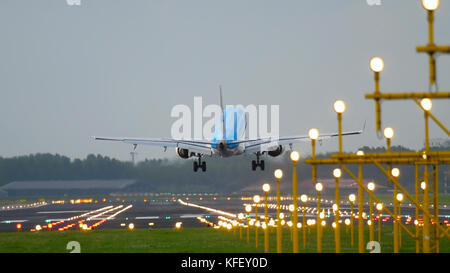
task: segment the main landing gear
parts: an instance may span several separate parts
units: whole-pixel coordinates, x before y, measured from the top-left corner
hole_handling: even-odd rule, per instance
[[[193,164],[193,168],[194,172],[197,172],[200,167],[204,173],[206,170],[206,162],[201,160],[201,156],[198,156],[198,161],[194,161]]]
[[[256,161],[254,160],[252,160],[252,170],[255,171],[258,166],[259,166],[262,171],[263,171],[265,167],[264,160],[260,160],[259,158],[261,155],[260,151],[259,153],[258,151],[256,154]]]

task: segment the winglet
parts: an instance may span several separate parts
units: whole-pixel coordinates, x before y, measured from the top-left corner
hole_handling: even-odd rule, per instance
[[[366,124],[366,119],[363,124],[363,125],[362,129],[358,131],[358,134],[362,134],[364,132]]]

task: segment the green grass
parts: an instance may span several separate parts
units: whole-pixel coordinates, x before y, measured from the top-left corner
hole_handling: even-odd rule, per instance
[[[98,230],[85,232],[81,231],[51,232],[16,232],[0,233],[0,253],[67,253],[66,246],[69,241],[76,241],[80,243],[82,253],[137,253],[154,252],[163,253],[226,253],[264,252],[264,236],[261,230],[258,239],[259,247],[255,249],[255,231],[250,229],[250,245],[246,241],[246,230],[243,229],[243,239],[239,239],[239,231],[216,230],[211,228],[185,228],[181,230],[167,229],[138,229],[133,231],[123,230]],[[299,232],[300,252],[316,252],[316,228],[307,231],[307,247],[303,250],[302,231]],[[354,249],[350,245],[350,235],[344,227],[342,231],[341,252],[357,252],[358,235],[356,226],[354,236]],[[393,252],[392,241],[392,226],[383,226],[382,231],[381,252]],[[323,252],[335,252],[334,232],[328,227],[325,231],[323,237]],[[415,252],[415,243],[403,230],[402,235],[402,247],[400,252]],[[289,230],[285,228],[283,234],[283,252],[292,252],[292,246]],[[444,237],[440,242],[440,253],[450,253],[450,241]],[[270,252],[276,252],[275,230],[270,230]],[[368,231],[366,230],[365,239],[367,244],[368,238]],[[377,239],[377,231],[374,238]]]
[[[247,252],[255,252],[254,247],[239,241],[231,234],[218,231],[211,228],[185,228],[179,231],[172,229],[138,229],[133,231],[123,230],[99,230],[84,232],[86,231],[44,232],[20,232],[0,233],[0,252],[19,253],[39,252],[46,253],[59,253],[69,252],[66,248],[68,241],[79,241],[82,253],[117,253],[128,252],[132,253],[153,252],[177,252],[181,253],[198,252],[234,252],[238,251]]]

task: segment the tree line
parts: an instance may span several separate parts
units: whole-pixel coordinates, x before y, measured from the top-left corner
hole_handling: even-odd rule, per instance
[[[177,192],[234,192],[251,185],[261,185],[266,182],[273,181],[273,170],[280,168],[284,169],[285,176],[283,180],[291,182],[292,166],[289,157],[289,152],[284,152],[280,157],[266,159],[266,171],[251,171],[251,161],[254,157],[242,156],[230,158],[205,158],[208,164],[207,172],[192,172],[192,160],[172,159],[147,159],[134,164],[128,161],[122,161],[105,156],[89,154],[85,159],[72,159],[68,157],[56,154],[33,154],[8,158],[0,157],[0,186],[15,181],[66,180],[103,179],[134,179],[138,182],[127,190],[134,191]],[[363,165],[364,179],[372,180],[379,184],[392,187],[382,172],[374,165]],[[401,176],[399,182],[410,191],[414,185],[414,166],[398,166],[401,170]],[[302,161],[297,165],[300,181],[311,179],[311,166]],[[322,165],[317,168],[318,180],[332,178],[332,170],[339,166],[327,165]],[[381,152],[385,151],[384,147],[365,147],[360,148],[366,153]],[[449,167],[445,165],[439,168],[439,179],[441,184],[444,178],[444,173]],[[393,146],[391,151],[396,152],[414,151],[401,146]],[[356,174],[358,166],[348,165],[349,169]],[[317,159],[329,157],[331,153],[317,155]],[[343,178],[351,179],[344,171]]]

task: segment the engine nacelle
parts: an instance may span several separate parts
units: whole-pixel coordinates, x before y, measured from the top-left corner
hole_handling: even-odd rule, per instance
[[[186,159],[190,157],[189,152],[189,150],[187,149],[185,149],[177,147],[176,150],[177,153],[181,158]]]
[[[283,151],[283,148],[280,144],[275,150],[269,151],[268,152],[269,155],[273,157],[279,156]]]

